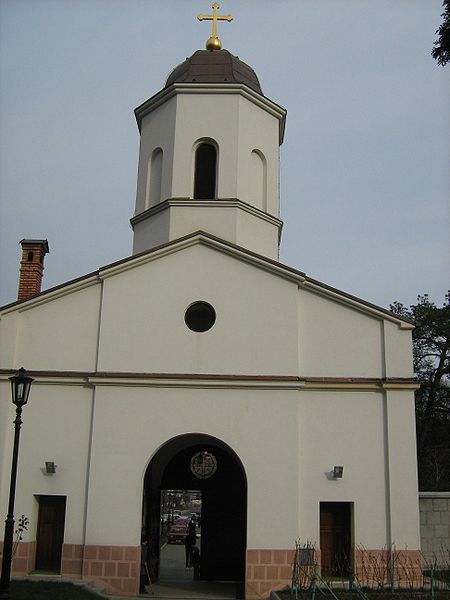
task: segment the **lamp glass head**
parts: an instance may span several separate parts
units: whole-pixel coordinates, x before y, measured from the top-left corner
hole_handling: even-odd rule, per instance
[[[9,378],[11,382],[12,398],[12,402],[18,407],[24,406],[27,402],[32,383],[34,379],[28,376],[26,370],[22,367],[15,375]]]

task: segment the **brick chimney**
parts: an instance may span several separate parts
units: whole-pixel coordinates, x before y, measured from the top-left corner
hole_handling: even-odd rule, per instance
[[[32,297],[40,293],[44,266],[44,255],[49,252],[48,241],[42,240],[22,239],[20,243],[22,247],[22,257],[20,265],[20,272],[18,292],[18,300],[24,300]]]

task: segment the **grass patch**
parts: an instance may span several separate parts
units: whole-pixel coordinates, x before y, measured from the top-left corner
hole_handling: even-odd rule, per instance
[[[86,590],[85,588],[64,582],[44,581],[11,581],[10,586],[11,600],[98,600],[99,596]]]

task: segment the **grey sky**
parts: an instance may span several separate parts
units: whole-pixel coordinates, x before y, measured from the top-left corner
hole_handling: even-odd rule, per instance
[[[450,262],[449,227],[449,68],[440,68],[430,56],[442,9],[441,0],[223,0],[220,13],[234,15],[235,21],[218,25],[224,47],[255,68],[265,94],[288,110],[286,136],[281,151],[281,201],[284,224],[280,260],[326,283],[383,306],[395,300],[413,304],[418,293],[428,292],[439,305],[449,284]],[[21,238],[48,238],[50,247],[43,280],[46,289],[131,254],[132,232],[128,222],[134,211],[139,137],[132,110],[163,87],[168,72],[196,50],[204,47],[211,24],[197,22],[196,14],[210,12],[212,0],[0,0],[0,150],[0,305],[16,300]]]

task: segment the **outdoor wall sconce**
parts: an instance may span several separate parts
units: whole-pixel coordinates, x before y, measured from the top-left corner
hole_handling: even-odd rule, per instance
[[[56,471],[57,465],[52,461],[46,461],[45,464],[45,473],[51,475],[56,473]]]
[[[342,478],[343,476],[343,466],[334,466],[333,471],[333,477],[336,479]]]

